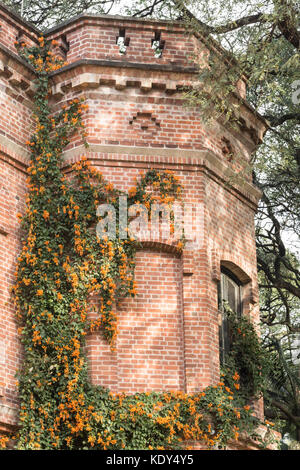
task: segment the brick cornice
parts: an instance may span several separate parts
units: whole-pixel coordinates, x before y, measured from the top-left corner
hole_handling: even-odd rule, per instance
[[[8,48],[4,45],[0,43],[0,52],[2,59],[2,61],[6,61],[5,62],[8,67],[9,65],[13,66],[17,64],[19,67],[21,66],[23,70],[26,75],[29,75],[32,80],[35,78],[35,73],[33,67],[16,53],[15,53]]]
[[[64,151],[64,157],[67,164],[77,161],[83,154],[87,154],[91,160],[101,161],[123,162],[124,166],[130,166],[130,162],[140,163],[155,166],[162,164],[171,168],[179,165],[183,170],[196,171],[202,168],[206,171],[208,175],[215,176],[221,181],[227,189],[238,193],[242,196],[250,203],[251,207],[255,209],[261,196],[261,191],[250,183],[244,180],[240,182],[238,176],[210,150],[194,150],[166,148],[124,146],[116,145],[111,145],[91,144],[87,150],[83,145]],[[23,170],[28,166],[30,155],[27,150],[17,143],[5,136],[0,135],[0,153],[1,153],[20,165]]]
[[[100,26],[107,23],[112,24],[117,26],[125,24],[131,27],[135,27],[139,29],[143,28],[144,30],[148,28],[151,29],[159,27],[168,30],[168,32],[182,32],[182,34],[186,34],[186,29],[182,21],[168,20],[164,20],[152,18],[143,18],[126,16],[116,15],[111,15],[86,13],[82,13],[49,29],[45,33],[45,37],[51,36],[55,35],[61,31],[72,30],[83,24],[95,25],[95,24]]]
[[[125,69],[131,77],[133,71],[139,71],[139,77],[136,77],[138,85],[143,91],[149,91],[154,87],[160,86],[168,93],[173,93],[184,87],[192,87],[197,80],[198,67],[194,66],[185,66],[173,64],[165,64],[134,62],[106,59],[79,59],[50,74],[52,81],[52,94],[55,100],[59,100],[64,96],[63,86],[76,91],[94,89],[100,86],[103,79],[103,72],[112,74],[111,85],[120,90],[128,87],[131,79],[123,74]],[[22,87],[30,100],[34,93],[34,86],[33,82],[35,75],[32,67],[16,54],[0,43],[0,75],[5,74],[9,77],[15,87]],[[257,143],[261,142],[264,134],[268,128],[268,124],[262,116],[252,108],[249,103],[236,93],[232,93],[232,98],[241,104],[240,117],[244,123],[241,132],[246,132],[248,140],[254,151]]]
[[[102,67],[125,68],[130,68],[168,72],[187,73],[196,74],[200,70],[195,66],[185,66],[173,64],[164,64],[136,62],[131,62],[123,60],[99,59],[79,59],[51,73],[50,78],[59,75],[65,72],[81,66],[95,66]]]
[[[206,149],[202,150],[194,150],[163,148],[123,146],[117,145],[111,145],[91,144],[87,150],[83,145],[68,150],[64,152],[64,157],[67,165],[78,160],[84,153],[90,160],[107,162],[108,160],[117,165],[116,161],[123,162],[124,166],[130,166],[130,162],[140,162],[148,167],[153,167],[163,165],[171,168],[178,167],[183,170],[194,171],[205,170],[209,176],[213,176],[217,178],[219,182],[221,181],[225,188],[241,195],[255,211],[262,192],[256,187],[250,183],[244,180],[240,181],[236,174],[212,152]]]
[[[3,135],[0,135],[0,159],[6,161],[22,172],[26,173],[26,170],[29,164],[30,155],[28,151],[20,145],[7,137]]]
[[[13,426],[17,425],[18,421],[17,416],[18,418],[18,411],[19,411],[17,407],[13,407],[5,404],[0,403],[0,428],[1,430],[1,425],[5,423],[5,426]]]

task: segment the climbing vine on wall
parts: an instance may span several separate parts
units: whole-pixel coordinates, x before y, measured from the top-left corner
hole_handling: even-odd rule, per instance
[[[238,388],[239,393],[247,400],[261,397],[266,389],[266,380],[272,365],[271,360],[269,355],[262,345],[251,321],[245,316],[238,317],[230,308],[228,305],[224,305],[224,313],[227,317],[230,340],[230,350],[226,356],[224,366],[225,380],[229,386],[234,387],[231,375],[231,371],[236,370],[240,377],[239,384],[234,386]]]
[[[70,179],[62,172],[62,153],[72,134],[77,131],[85,138],[82,115],[86,106],[82,100],[75,99],[64,106],[60,112],[53,113],[49,105],[49,74],[64,64],[51,52],[55,43],[40,37],[38,46],[30,47],[25,44],[18,45],[20,55],[34,68],[37,77],[34,109],[35,133],[27,143],[32,156],[28,172],[28,190],[26,214],[21,219],[26,236],[21,253],[18,259],[14,291],[20,336],[24,349],[24,363],[19,374],[20,424],[15,446],[20,449],[169,449],[189,446],[188,442],[197,440],[209,447],[226,444],[229,439],[237,439],[244,429],[249,434],[254,425],[251,409],[235,395],[237,387],[232,390],[223,382],[191,395],[180,392],[153,393],[141,393],[133,395],[115,394],[104,388],[92,386],[88,380],[86,359],[84,354],[85,338],[90,331],[100,330],[114,350],[117,336],[117,315],[113,306],[118,298],[135,295],[134,270],[136,244],[132,238],[122,239],[97,238],[95,227],[98,221],[97,208],[101,202],[110,203],[117,209],[120,192],[83,158],[73,166]],[[179,181],[172,173],[151,170],[143,174],[128,194],[130,204],[150,204],[154,201],[171,202],[180,196],[181,188]],[[98,319],[91,321],[87,317],[90,294],[98,293]],[[4,447],[10,437],[2,436],[0,444]],[[232,374],[233,384],[238,384],[239,374]]]

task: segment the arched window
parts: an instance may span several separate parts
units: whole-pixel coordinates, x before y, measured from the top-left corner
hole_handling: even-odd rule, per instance
[[[227,303],[231,310],[239,317],[241,316],[243,307],[242,284],[238,278],[229,270],[222,266],[221,271],[221,280],[219,284],[218,300],[220,315],[221,313],[221,321],[219,333],[220,349],[220,359],[221,365],[225,363],[225,359],[230,350],[230,334],[227,316],[224,310],[225,303]]]

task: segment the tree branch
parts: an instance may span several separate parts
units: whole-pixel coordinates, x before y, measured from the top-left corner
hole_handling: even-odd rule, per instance
[[[242,27],[245,26],[261,22],[263,19],[263,15],[262,13],[258,13],[258,14],[246,16],[239,19],[233,21],[224,25],[217,26],[212,28],[214,30],[211,32],[218,34],[226,33]]]
[[[277,22],[278,28],[287,41],[291,43],[296,49],[300,49],[300,31],[297,30],[297,25],[295,21],[294,21],[297,17],[297,13],[293,7],[293,5],[285,0],[275,0],[274,3],[275,7],[279,12],[279,18]]]
[[[298,429],[300,426],[300,417],[295,416],[290,412],[288,408],[281,403],[276,400],[273,400],[272,398],[271,403],[272,405],[277,408],[285,414],[289,419],[289,420],[293,422]]]
[[[217,26],[212,26],[208,25],[197,18],[193,14],[184,4],[181,0],[172,0],[177,8],[183,15],[183,16],[196,22],[201,28],[203,32],[210,34],[223,34],[229,32],[247,25],[258,23],[262,20],[264,15],[260,12],[256,14],[243,17],[223,25]]]
[[[269,114],[262,116],[270,122],[271,126],[276,127],[280,125],[289,120],[296,120],[300,122],[300,114],[299,112],[296,112],[292,113],[287,113],[279,117],[278,117],[271,115],[267,115]]]

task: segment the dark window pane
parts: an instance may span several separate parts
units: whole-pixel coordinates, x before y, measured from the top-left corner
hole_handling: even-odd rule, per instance
[[[235,312],[237,312],[237,306],[238,302],[237,295],[237,286],[229,279],[227,279],[227,298],[230,308]]]
[[[219,332],[220,336],[220,356],[221,364],[224,364],[225,359],[230,350],[230,334],[227,317],[224,311],[223,307],[224,301],[227,302],[232,311],[236,313],[240,317],[242,310],[241,287],[237,280],[236,280],[234,276],[231,277],[229,272],[221,272],[221,282],[220,282],[218,295],[220,300],[219,303],[219,308],[222,312],[222,319]]]

